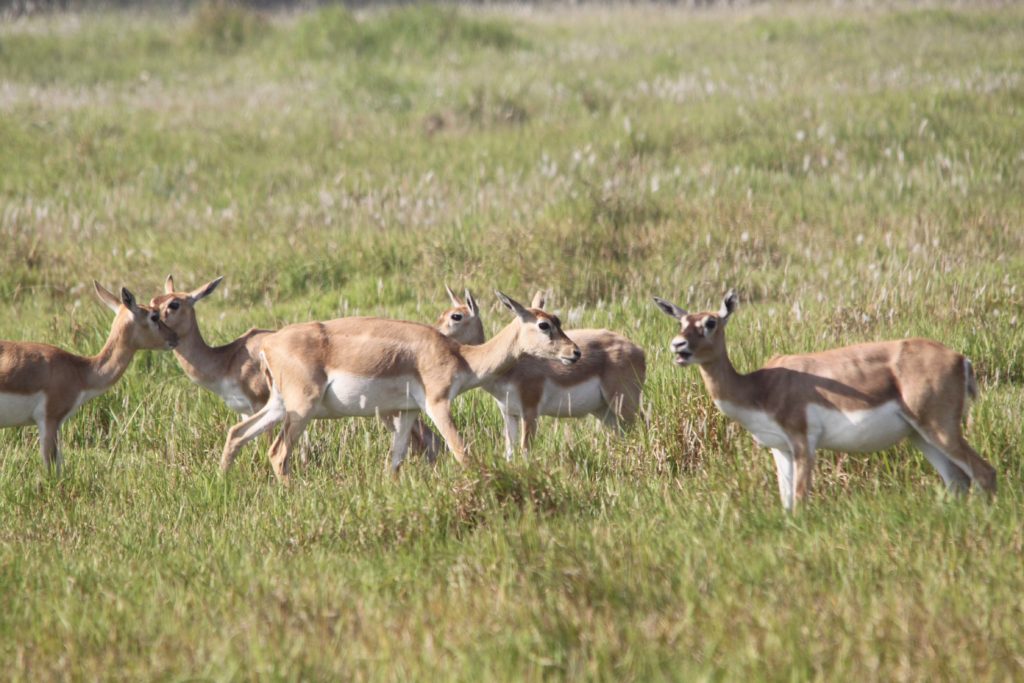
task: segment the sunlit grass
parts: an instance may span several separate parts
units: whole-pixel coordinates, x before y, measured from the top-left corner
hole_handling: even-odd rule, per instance
[[[648,350],[643,420],[622,439],[606,434],[595,421],[543,421],[530,460],[504,463],[500,415],[488,395],[470,393],[456,405],[456,419],[480,465],[463,470],[446,456],[435,469],[413,458],[395,483],[386,472],[387,433],[372,419],[315,424],[308,464],[298,465],[289,491],[274,484],[263,439],[246,448],[227,477],[215,470],[227,427],[236,419],[218,399],[188,383],[170,354],[143,352],[114,390],[88,404],[62,431],[68,469],[60,479],[44,476],[33,429],[0,431],[0,654],[12,678],[422,679],[1014,679],[1022,676],[1021,461],[1024,348],[1021,112],[1024,14],[1016,7],[848,8],[811,5],[691,12],[671,8],[318,10],[280,17],[212,4],[185,15],[99,13],[20,20],[0,26],[0,337],[51,342],[86,354],[100,349],[110,321],[88,288],[91,277],[149,299],[169,272],[186,288],[224,274],[224,284],[197,308],[207,341],[220,344],[253,327],[361,313],[431,321],[444,304],[443,283],[475,290],[491,334],[507,321],[490,294],[495,287],[527,300],[534,288],[552,289],[551,306],[574,326],[618,329]],[[662,295],[692,309],[715,308],[731,286],[743,301],[728,331],[735,364],[750,371],[773,355],[902,336],[932,337],[971,356],[981,387],[967,436],[1000,473],[996,502],[950,499],[921,455],[906,445],[874,456],[820,455],[813,501],[795,518],[781,514],[771,457],[713,408],[696,372],[674,368],[666,348],[674,327],[649,301]]]

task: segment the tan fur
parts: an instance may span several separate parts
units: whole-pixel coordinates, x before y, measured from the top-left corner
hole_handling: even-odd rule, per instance
[[[174,353],[182,369],[191,381],[221,395],[217,390],[226,382],[235,386],[248,402],[248,406],[228,405],[233,411],[249,416],[264,406],[269,395],[269,389],[260,370],[258,356],[263,339],[273,331],[252,328],[238,338],[224,345],[212,347],[205,342],[198,325],[194,305],[216,290],[222,278],[218,278],[190,292],[175,291],[173,277],[169,275],[165,283],[165,293],[152,299],[150,305],[159,311],[161,320],[179,335],[179,343]]]
[[[478,345],[486,340],[477,302],[467,287],[465,291],[465,300],[460,299],[449,287],[445,285],[452,307],[441,313],[433,326],[444,335],[464,345]],[[433,431],[428,427],[421,416],[416,419],[412,430],[410,447],[413,453],[423,452],[430,463],[434,463],[441,449],[441,442]],[[389,427],[393,428],[395,415],[381,416]]]
[[[115,314],[110,333],[103,347],[97,355],[89,357],[77,355],[51,345],[29,342],[0,341],[0,393],[27,397],[40,394],[41,402],[30,421],[6,426],[18,426],[35,422],[40,432],[40,449],[43,460],[48,469],[54,464],[59,474],[62,461],[58,440],[60,426],[88,400],[103,393],[116,383],[127,369],[136,351],[143,349],[170,349],[178,342],[174,332],[161,323],[152,309],[138,304],[127,289],[122,289],[121,300],[94,281],[95,293]],[[0,424],[5,423],[4,416],[0,414]]]
[[[575,413],[568,417],[583,417],[592,413],[609,426],[623,428],[633,422],[639,410],[641,393],[646,373],[645,355],[642,349],[622,335],[602,329],[567,330],[567,334],[583,352],[579,361],[569,366],[538,358],[524,358],[508,373],[482,386],[497,400],[505,422],[506,457],[511,457],[516,447],[527,451],[535,433],[538,419],[541,415],[568,416],[544,411],[545,386],[550,382],[567,391],[595,379],[599,380],[601,401],[593,411]],[[545,301],[542,293],[538,292],[531,303],[538,308],[543,308]]]
[[[705,312],[691,315],[667,301],[655,299],[662,311],[681,321],[680,331],[671,344],[678,363],[698,365],[707,390],[718,405],[769,416],[784,432],[791,446],[780,453],[793,463],[792,500],[793,506],[810,493],[815,445],[808,437],[809,405],[844,414],[874,410],[893,403],[909,428],[911,438],[921,448],[952,490],[963,490],[973,481],[990,494],[995,491],[995,470],[968,445],[962,433],[962,420],[976,386],[970,363],[964,356],[936,342],[918,338],[860,344],[816,353],[775,357],[757,371],[744,375],[735,371],[726,349],[724,328],[736,304],[735,295],[729,295],[718,313]],[[779,463],[780,489],[786,504],[782,467]]]
[[[416,410],[385,402],[370,406],[381,414],[397,412],[391,464],[396,472],[402,462],[418,409],[428,414],[460,464],[466,461],[466,449],[452,422],[449,403],[459,394],[510,370],[522,356],[534,355],[574,362],[579,358],[579,349],[565,336],[554,317],[538,309],[527,309],[499,292],[499,300],[517,315],[515,320],[491,340],[479,346],[464,346],[431,327],[416,323],[375,318],[346,318],[325,322],[303,323],[286,327],[264,339],[262,351],[263,365],[272,382],[271,398],[261,411],[230,429],[221,460],[222,470],[229,468],[242,445],[283,419],[284,426],[270,453],[275,473],[282,482],[288,480],[289,454],[295,440],[318,410],[321,417],[343,417],[348,415],[331,413],[325,399],[331,373],[343,373],[382,388],[392,379],[422,394],[414,396]]]

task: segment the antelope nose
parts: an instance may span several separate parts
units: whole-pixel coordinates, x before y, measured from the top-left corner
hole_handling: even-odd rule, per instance
[[[581,356],[581,352],[579,348],[578,347],[573,349],[573,357],[578,360]]]
[[[686,350],[688,343],[685,339],[674,339],[671,344],[672,351],[677,353],[681,351]]]

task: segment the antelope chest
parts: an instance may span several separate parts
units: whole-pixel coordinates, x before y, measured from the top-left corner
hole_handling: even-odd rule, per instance
[[[42,391],[29,394],[20,394],[0,392],[0,428],[22,426],[35,424],[42,417],[45,410],[45,396]]]
[[[788,452],[790,448],[790,441],[784,429],[771,415],[764,411],[750,408],[722,400],[714,400],[715,404],[725,415],[738,422],[751,433],[757,445],[764,447],[783,450]]]
[[[340,372],[330,372],[322,399],[314,412],[313,417],[324,418],[355,416],[371,416],[386,412],[405,410],[418,410],[424,402],[425,394],[422,384],[417,378],[410,376],[384,377],[368,377]]]
[[[808,437],[821,448],[852,452],[871,452],[886,449],[909,435],[911,428],[908,422],[904,419],[899,404],[894,400],[873,408],[854,411],[842,411],[811,404],[807,409]]]
[[[224,379],[219,381],[202,383],[204,387],[221,397],[227,406],[233,411],[240,414],[251,414],[257,411],[259,407],[253,405],[239,383],[233,380]]]

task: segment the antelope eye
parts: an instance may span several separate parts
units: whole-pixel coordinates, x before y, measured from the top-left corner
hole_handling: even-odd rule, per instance
[[[704,325],[705,329],[710,330],[714,330],[718,321],[712,318],[705,321]]]
[[[459,313],[455,313],[451,314],[450,319],[457,322],[462,320],[463,319],[463,315]]]
[[[177,310],[180,306],[180,302],[178,301],[173,301],[167,306],[172,310]]]
[[[545,331],[550,330],[551,326],[549,322],[543,320],[538,323],[539,330],[540,329]]]
[[[158,313],[154,312],[153,312],[150,316],[151,321],[156,322],[160,319]]]

